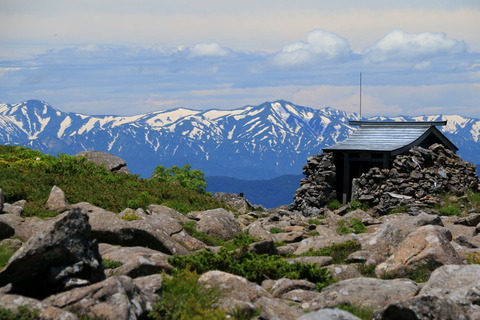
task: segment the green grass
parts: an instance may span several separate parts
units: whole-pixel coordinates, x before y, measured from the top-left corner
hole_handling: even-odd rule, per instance
[[[8,309],[0,308],[0,319],[5,320],[40,320],[39,310],[35,309],[30,309],[24,306],[19,306],[17,312],[14,312]]]
[[[348,304],[342,304],[335,307],[348,312],[354,315],[363,320],[370,320],[371,318],[372,313],[375,309],[363,306]]]
[[[352,218],[348,221],[344,219],[340,219],[337,223],[338,228],[337,226],[336,232],[340,235],[349,234],[349,233],[353,233],[357,234],[366,232],[366,227],[359,218]]]
[[[270,229],[270,233],[273,234],[284,233],[285,231],[277,227],[273,227]]]
[[[55,157],[27,148],[1,145],[0,150],[0,184],[5,197],[5,201],[11,203],[23,199],[28,200],[23,216],[37,216],[41,217],[54,216],[58,213],[45,210],[44,205],[53,186],[56,185],[64,191],[67,199],[70,203],[87,202],[110,211],[119,212],[128,207],[143,208],[151,204],[164,204],[182,213],[212,209],[226,206],[210,196],[178,185],[151,179],[142,179],[135,175],[112,173],[103,166],[98,166],[83,157],[79,158],[66,155]],[[40,158],[39,162],[35,158]]]
[[[7,264],[9,260],[16,250],[10,246],[6,244],[0,244],[0,270],[4,268]]]
[[[476,212],[480,211],[480,193],[467,190],[464,196],[459,197],[451,194],[445,194],[441,195],[442,203],[433,207],[438,210],[439,214],[445,216],[460,216],[465,215],[469,212]]]
[[[329,256],[333,258],[332,264],[344,264],[346,259],[351,253],[361,250],[361,245],[354,241],[347,241],[347,242],[336,244],[334,244],[330,247],[323,248],[317,251],[310,250],[300,255],[289,255],[289,257],[308,256]]]

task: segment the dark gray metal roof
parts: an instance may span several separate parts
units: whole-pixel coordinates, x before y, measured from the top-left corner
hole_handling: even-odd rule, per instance
[[[362,121],[350,122],[351,125],[360,125],[360,128],[353,133],[350,137],[336,145],[322,149],[325,151],[358,151],[399,152],[419,144],[432,134],[449,148],[455,151],[458,150],[439,130],[435,128],[435,125],[444,125],[446,122],[435,122],[431,123],[427,122],[420,123],[416,122],[384,122]]]

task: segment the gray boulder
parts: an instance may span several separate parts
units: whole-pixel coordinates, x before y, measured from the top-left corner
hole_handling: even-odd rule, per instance
[[[384,308],[374,313],[373,319],[378,320],[393,320],[418,319],[441,320],[467,320],[471,318],[457,305],[449,299],[437,296],[423,295],[393,303]]]
[[[274,319],[291,320],[295,320],[304,314],[303,311],[298,308],[293,307],[289,305],[289,303],[283,300],[279,299],[262,296],[256,301],[254,305],[261,310],[259,318],[262,319]]]
[[[392,275],[400,277],[416,271],[420,269],[425,268],[432,270],[438,266],[452,264],[462,264],[462,259],[450,243],[452,236],[450,232],[445,228],[438,226],[428,225],[419,228],[408,235],[395,251],[386,261],[378,265],[375,272],[379,277],[383,275]]]
[[[468,314],[474,319],[480,319],[480,265],[475,264],[473,265],[446,265],[436,269],[431,275],[428,281],[420,290],[419,295],[428,295],[443,298],[448,298],[463,309]],[[475,313],[476,317],[472,317]]]
[[[158,273],[171,271],[174,268],[167,262],[168,255],[155,250],[143,247],[121,247],[104,244],[100,244],[99,248],[102,258],[112,261],[117,261],[122,263],[122,265],[110,271],[111,275],[125,275],[134,278],[146,276]]]
[[[71,206],[81,208],[88,213],[92,230],[93,237],[100,242],[124,246],[140,246],[147,247],[168,254],[186,254],[193,250],[201,249],[207,247],[204,243],[188,235],[178,221],[166,215],[150,215],[141,220],[126,221],[118,218],[116,214],[94,206],[87,203],[80,203]]]
[[[237,194],[218,192],[213,195],[214,198],[219,200],[238,210],[238,212],[243,213],[247,213],[255,210],[255,207],[246,199],[242,196]]]
[[[107,170],[114,172],[124,173],[128,174],[130,173],[127,166],[125,161],[121,158],[114,155],[106,152],[96,151],[81,151],[74,156],[79,157],[85,157],[89,160],[95,163],[100,165],[104,165]]]
[[[205,233],[211,236],[225,240],[230,240],[234,238],[235,234],[242,232],[242,228],[239,222],[237,221],[232,213],[221,208],[217,208],[219,209],[215,209],[194,213],[197,220],[197,230]]]
[[[312,312],[311,312],[300,317],[298,320],[359,320],[361,319],[357,317],[346,311],[336,308],[332,309],[327,308]]]
[[[250,282],[245,278],[224,272],[220,271],[208,271],[200,276],[198,282],[203,284],[207,288],[218,287],[222,293],[219,303],[224,310],[231,311],[238,307],[239,308],[245,308],[249,305],[254,309],[253,303],[262,297],[272,298],[272,295],[260,286],[254,283]]]
[[[325,288],[321,291],[318,299],[310,301],[311,309],[315,310],[323,308],[334,307],[341,304],[348,304],[364,306],[376,309],[384,307],[392,303],[415,296],[419,289],[418,285],[414,282],[408,279],[383,280],[374,278],[355,278],[338,282]]]
[[[11,310],[13,312],[18,312],[19,307],[26,307],[32,310],[38,310],[40,319],[45,320],[76,320],[79,318],[72,313],[49,305],[41,301],[31,298],[17,295],[5,294],[0,294],[0,308]]]
[[[24,210],[24,208],[20,206],[12,204],[6,203],[4,203],[3,208],[3,213],[6,214],[12,214],[17,216],[21,216]]]
[[[73,210],[72,212],[60,216],[45,228],[38,230],[37,234],[31,238],[16,252],[0,275],[0,287],[12,283],[11,293],[20,294],[32,297],[44,297],[50,294],[61,291],[78,283],[94,283],[104,279],[102,260],[98,250],[98,245],[92,240],[90,227],[87,215],[79,210]]]
[[[58,212],[63,212],[69,209],[69,205],[66,199],[64,191],[59,188],[60,187],[54,186],[53,186],[49,195],[49,197],[45,205],[45,209]]]
[[[101,282],[86,287],[76,288],[67,292],[60,293],[46,298],[43,302],[58,308],[68,308],[76,310],[78,314],[92,318],[126,320],[134,320],[146,315],[148,311],[145,298],[140,290],[131,278],[124,276],[111,277]]]

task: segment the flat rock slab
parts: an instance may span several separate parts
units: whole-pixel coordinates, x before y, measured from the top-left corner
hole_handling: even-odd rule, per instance
[[[375,309],[381,308],[392,303],[415,296],[419,290],[419,286],[411,280],[407,279],[384,280],[373,278],[355,278],[338,282],[325,288],[321,291],[318,299],[310,301],[310,309],[315,310],[323,308],[334,307],[341,304],[348,304],[365,306]]]
[[[48,304],[38,300],[32,298],[16,295],[4,294],[0,294],[0,308],[11,310],[13,312],[17,312],[19,307],[26,307],[32,310],[35,309],[39,311],[39,315],[40,319],[45,320],[56,320],[60,319],[65,320],[76,320],[79,318],[72,313],[62,309],[51,306]]]
[[[122,265],[112,270],[111,271],[111,275],[125,275],[134,278],[146,276],[158,273],[171,271],[174,268],[168,263],[167,258],[170,256],[155,250],[143,247],[121,247],[104,244],[100,244],[99,249],[103,259],[107,259],[111,261],[117,261],[122,263]]]
[[[44,300],[44,302],[58,308],[73,308],[80,314],[94,318],[124,320],[134,320],[144,316],[147,311],[147,304],[139,289],[131,278],[123,276],[111,277],[101,282],[85,287],[78,288],[51,296]]]

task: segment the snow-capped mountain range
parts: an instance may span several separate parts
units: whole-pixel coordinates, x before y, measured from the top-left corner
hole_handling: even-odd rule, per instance
[[[210,110],[202,111],[180,108],[132,116],[94,116],[63,112],[42,101],[31,100],[16,104],[0,104],[0,144],[19,145],[36,149],[55,155],[59,153],[74,154],[83,150],[96,150],[110,152],[125,159],[131,172],[149,177],[157,165],[165,166],[191,164],[193,168],[203,170],[206,176],[228,176],[243,179],[267,179],[286,174],[300,174],[308,156],[321,152],[322,148],[332,145],[348,137],[356,128],[348,125],[348,120],[360,120],[359,115],[330,108],[316,109],[300,106],[284,101],[267,102],[257,106],[251,106],[230,110]],[[448,120],[448,125],[440,129],[460,148],[459,153],[463,159],[478,164],[480,160],[480,119],[457,116],[428,116],[384,118],[378,117],[371,119],[396,120],[414,120],[429,121]]]

